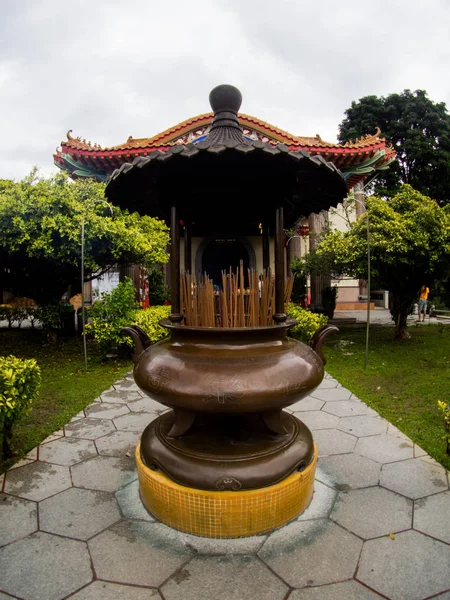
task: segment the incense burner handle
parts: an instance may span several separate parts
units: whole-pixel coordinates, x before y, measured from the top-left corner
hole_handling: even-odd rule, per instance
[[[324,325],[317,330],[308,344],[319,357],[324,365],[326,364],[326,360],[323,354],[323,350],[322,346],[324,341],[329,334],[339,332],[339,330],[336,326],[332,325]]]
[[[131,337],[135,345],[135,350],[133,356],[133,360],[135,364],[136,364],[139,357],[151,344],[150,340],[144,330],[136,325],[132,326],[121,328],[121,334],[125,336]]]

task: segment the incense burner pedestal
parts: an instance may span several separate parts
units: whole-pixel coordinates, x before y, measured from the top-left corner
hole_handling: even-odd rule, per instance
[[[173,409],[149,424],[142,435],[138,453],[138,466],[142,499],[149,510],[164,522],[187,531],[173,516],[181,513],[179,508],[169,511],[156,498],[165,493],[175,498],[200,496],[209,507],[196,521],[191,533],[204,531],[199,523],[214,523],[215,537],[251,535],[273,528],[281,517],[286,522],[304,510],[312,495],[315,465],[315,450],[311,432],[299,419],[283,410],[307,395],[320,384],[324,374],[321,348],[325,335],[337,329],[331,326],[320,329],[309,346],[287,337],[287,331],[295,322],[256,328],[193,328],[162,322],[170,331],[170,338],[148,347],[143,332],[137,328],[129,328],[125,331],[134,338],[136,346],[134,376],[139,387],[152,398]],[[243,527],[240,532],[223,523],[217,508],[223,499],[216,494],[244,494],[245,501],[258,491],[265,506],[272,506],[273,519],[269,521],[265,510],[257,527],[250,525],[251,515],[238,517]],[[286,498],[292,494],[290,509],[283,512],[273,498]],[[237,495],[230,505],[237,506]]]

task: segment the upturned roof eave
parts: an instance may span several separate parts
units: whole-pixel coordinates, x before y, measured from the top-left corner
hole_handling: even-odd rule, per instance
[[[243,129],[248,127],[269,138],[268,142],[273,144],[282,143],[311,151],[316,151],[321,153],[325,151],[351,153],[386,144],[384,138],[380,137],[381,133],[378,129],[375,135],[369,135],[355,142],[348,142],[343,145],[324,141],[317,135],[313,137],[297,136],[250,115],[239,113],[239,119]],[[181,137],[194,131],[198,128],[210,124],[213,117],[212,113],[206,113],[184,121],[154,136],[147,138],[134,138],[130,136],[126,142],[115,146],[104,147],[71,136],[71,129],[67,134],[68,140],[60,142],[62,147],[92,154],[108,152],[127,152],[156,148],[160,149],[164,146],[172,146]]]

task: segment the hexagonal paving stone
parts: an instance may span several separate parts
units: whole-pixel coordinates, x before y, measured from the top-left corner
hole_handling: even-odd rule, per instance
[[[308,396],[303,399],[289,406],[286,410],[293,412],[316,411],[321,410],[325,403],[322,401]]]
[[[217,539],[201,537],[180,532],[180,538],[188,547],[192,548],[200,555],[213,556],[236,555],[246,555],[255,554],[261,547],[267,538],[267,535],[259,536],[252,536],[243,538],[227,539]]]
[[[37,504],[34,502],[0,493],[0,546],[2,546],[36,531],[38,527],[37,518]]]
[[[166,406],[146,396],[135,401],[127,404],[128,408],[133,412],[139,412],[152,413],[156,415],[160,414],[165,411],[170,410]]]
[[[41,502],[39,508],[40,530],[82,540],[86,540],[122,518],[114,495],[106,492],[72,488]]]
[[[74,415],[70,421],[71,422],[78,420],[82,418],[86,418],[84,417],[86,416],[83,409],[82,411],[80,411],[75,415]]]
[[[330,376],[324,378],[322,382],[320,384],[318,389],[326,389],[335,388],[339,386],[340,385],[338,381],[332,377]]]
[[[419,459],[412,459],[392,464],[384,465],[381,472],[380,484],[385,487],[413,499],[420,498],[443,491],[448,490],[445,468],[427,463]]]
[[[353,577],[357,564],[362,545],[362,541],[352,534],[347,532],[327,519],[318,519],[309,521],[295,522],[273,533],[258,554],[276,573],[290,585],[294,587],[303,587],[309,585],[319,585],[341,581]]]
[[[56,432],[55,432],[46,438],[41,442],[41,446],[49,442],[54,441],[61,438],[62,437],[64,437],[64,431],[65,430],[61,429]]]
[[[112,583],[101,581],[95,581],[79,592],[69,598],[72,600],[161,600],[161,597],[157,590],[153,589],[132,587],[133,586]]]
[[[352,394],[348,389],[340,387],[342,388],[322,389],[318,388],[311,393],[312,397],[326,402],[341,401],[349,400],[351,398]]]
[[[441,493],[425,498],[416,500],[414,504],[414,528],[422,532],[432,536],[450,544],[450,491]]]
[[[421,447],[416,444],[413,445],[414,449],[414,456],[415,458],[420,457],[427,456],[427,454]]]
[[[328,517],[335,502],[337,496],[337,492],[319,481],[314,481],[314,491],[312,500],[306,510],[296,519],[300,521]]]
[[[410,441],[409,437],[392,424],[388,422],[388,427],[387,432],[389,435],[393,435],[397,437],[400,437],[405,440]]]
[[[141,398],[142,397],[140,393],[135,391],[120,390],[120,391],[113,390],[113,391],[104,392],[100,397],[102,402],[111,403],[128,404],[126,403],[132,402]]]
[[[39,455],[41,461],[66,466],[70,466],[89,458],[97,455],[97,451],[94,442],[90,440],[69,437],[65,437],[45,444],[40,447]]]
[[[28,465],[36,461],[34,459],[30,459],[24,458],[20,460],[12,465],[9,470],[11,471],[18,468]]]
[[[413,505],[412,501],[379,487],[374,487],[341,493],[338,498],[331,513],[330,518],[348,530],[365,539],[377,537],[404,530],[412,527],[412,511]]]
[[[115,456],[134,456],[135,449],[140,437],[139,432],[114,431],[96,440],[95,444],[100,455]]]
[[[130,379],[124,379],[117,381],[114,385],[113,383],[113,388],[118,391],[140,391],[140,389],[137,385],[134,380],[134,378]]]
[[[97,536],[88,542],[95,570],[99,578],[124,583],[157,587],[179,568],[192,556],[192,552],[180,542],[178,534],[164,525],[139,521],[122,522]]]
[[[355,452],[376,461],[380,463],[388,463],[412,458],[413,454],[413,446],[412,442],[390,435],[381,434],[375,436],[365,437],[358,440],[355,450]]]
[[[314,430],[325,429],[329,429],[336,428],[339,422],[339,418],[333,415],[326,413],[322,411],[303,411],[294,415],[306,424],[309,429]]]
[[[89,439],[93,440],[109,433],[115,430],[112,420],[91,419],[85,418],[65,426],[65,436]]]
[[[133,458],[121,457],[123,458],[113,457],[99,456],[78,464],[71,468],[73,484],[77,487],[103,491],[113,492],[133,481],[137,477]]]
[[[420,600],[449,589],[450,559],[450,547],[415,531],[407,531],[396,535],[394,541],[388,537],[365,542],[361,556],[359,567],[356,577],[371,588],[393,600]]]
[[[164,584],[161,589],[164,596],[167,600],[197,600],[201,598],[214,598],[218,600],[229,600],[233,599],[246,600],[284,600],[289,588],[268,570],[255,556],[225,556],[216,558],[204,557],[196,557]]]
[[[289,597],[289,600],[380,600],[380,596],[354,580],[348,581],[324,586],[294,590]]]
[[[341,454],[352,452],[356,444],[357,440],[355,437],[335,429],[327,429],[325,430],[317,430],[314,434],[314,438],[318,448],[319,456],[323,456]]]
[[[93,404],[86,409],[86,416],[91,418],[108,419],[113,419],[128,413],[130,412],[126,405],[103,402],[101,403]]]
[[[349,454],[324,457],[319,460],[318,466],[317,477],[321,478],[322,471],[326,474],[337,489],[342,490],[368,487],[378,484],[381,469],[381,465],[365,457],[353,453]]]
[[[116,492],[116,497],[123,515],[127,519],[133,519],[144,520],[153,522],[155,520],[145,508],[141,500],[139,492],[139,481],[133,481],[133,482],[125,486]]]
[[[359,401],[349,400],[343,401],[338,401],[326,403],[322,409],[323,411],[336,416],[341,417],[364,415],[367,414],[368,407],[363,403]]]
[[[38,532],[5,547],[0,550],[0,573],[2,573],[2,590],[26,600],[60,600],[90,582],[93,578],[89,554],[85,543],[50,535],[42,532]]]
[[[36,461],[26,466],[13,470],[7,472],[4,490],[7,493],[31,500],[39,501],[51,496],[72,486],[69,469],[70,468]]]
[[[341,418],[339,422],[338,429],[358,437],[362,437],[376,435],[386,433],[387,423],[383,418],[364,415],[359,415],[361,416],[346,417]]]
[[[126,415],[121,416],[114,420],[115,427],[119,430],[126,431],[133,431],[142,432],[145,428],[153,419],[151,414],[144,412],[133,412]]]

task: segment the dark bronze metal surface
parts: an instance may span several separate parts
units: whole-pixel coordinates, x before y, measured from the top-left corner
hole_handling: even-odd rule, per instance
[[[218,489],[226,481],[234,481],[237,489],[252,489],[276,483],[298,468],[304,468],[314,456],[312,436],[307,427],[282,409],[305,397],[322,381],[323,373],[322,345],[326,336],[337,329],[334,325],[321,328],[308,346],[287,337],[287,330],[296,323],[292,320],[280,325],[250,328],[206,328],[186,327],[166,320],[160,322],[171,331],[171,337],[150,347],[140,329],[131,326],[122,331],[133,338],[136,346],[134,375],[136,383],[150,397],[173,409],[149,425],[142,436],[141,445],[142,460],[149,468],[158,468],[179,483],[201,489]]]
[[[284,306],[285,302],[284,298],[285,286],[285,249],[284,244],[285,240],[284,225],[283,208],[279,207],[276,211],[275,230],[275,237],[274,241],[275,249],[275,313],[273,318],[276,323],[283,323],[286,319],[286,315],[284,311]]]
[[[186,223],[184,233],[184,269],[186,273],[192,273],[192,228],[191,224]]]
[[[260,415],[251,415],[239,420],[220,416],[199,419],[189,433],[181,437],[173,438],[168,434],[173,426],[173,413],[166,413],[148,425],[141,438],[141,458],[147,467],[160,470],[180,484],[199,489],[212,490],[243,490],[259,488],[277,483],[295,470],[303,470],[313,459],[313,440],[309,429],[291,414],[282,411],[281,418],[284,432],[280,435],[268,433]]]
[[[267,223],[264,223],[263,226],[262,247],[263,261],[263,272],[267,272],[270,267],[270,246],[269,229]]]
[[[173,324],[164,319],[161,324],[170,330],[172,336],[149,347],[137,356],[134,372],[135,382],[146,394],[168,407],[182,409],[196,413],[218,413],[236,415],[247,413],[279,410],[296,402],[307,395],[321,383],[324,374],[322,361],[313,348],[287,337],[287,330],[294,325],[295,321],[273,326],[249,328],[199,328]],[[132,336],[138,348],[142,343],[141,334],[134,333],[134,327],[124,329],[124,333]],[[337,329],[331,326],[322,330],[322,336]]]
[[[181,313],[180,298],[180,246],[179,223],[178,212],[176,206],[172,206],[171,211],[171,247],[170,251],[171,261],[171,313],[169,318],[173,323],[182,322],[183,316]]]

